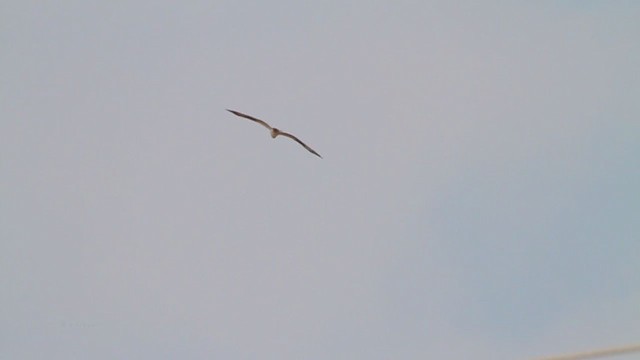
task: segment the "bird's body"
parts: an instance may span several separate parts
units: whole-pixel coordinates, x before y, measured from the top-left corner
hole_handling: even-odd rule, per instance
[[[310,152],[321,158],[323,157],[315,151],[296,137],[291,134],[270,126],[269,124],[264,121],[248,115],[232,110],[226,109],[230,112],[237,116],[245,118],[253,121],[269,129],[271,137],[275,139],[278,136],[282,136],[287,137],[297,142]]]

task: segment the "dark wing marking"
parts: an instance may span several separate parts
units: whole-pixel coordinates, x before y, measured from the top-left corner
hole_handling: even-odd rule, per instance
[[[267,128],[267,129],[272,130],[272,127],[264,121],[248,115],[232,110],[226,109],[228,111],[232,113],[237,116],[245,118],[251,120],[260,124]]]
[[[284,132],[280,132],[280,135],[291,138],[292,139],[297,142],[310,152],[321,158],[323,157],[315,151],[300,140],[296,137],[288,133]]]

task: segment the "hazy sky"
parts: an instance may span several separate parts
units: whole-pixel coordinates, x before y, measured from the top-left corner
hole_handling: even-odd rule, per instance
[[[0,359],[521,359],[635,343],[640,339],[640,23],[639,1],[185,1],[37,1],[7,0],[0,8]],[[320,160],[289,139],[272,140],[264,128],[226,112],[226,107],[257,116],[297,135],[325,157]]]

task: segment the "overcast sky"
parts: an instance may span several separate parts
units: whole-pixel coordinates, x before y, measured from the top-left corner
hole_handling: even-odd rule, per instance
[[[640,340],[640,3],[636,1],[164,1],[39,1],[7,0],[0,9],[0,359],[522,359],[629,344]],[[254,115],[298,136],[325,157],[319,159],[288,138],[271,139],[265,128],[224,111],[228,108]]]

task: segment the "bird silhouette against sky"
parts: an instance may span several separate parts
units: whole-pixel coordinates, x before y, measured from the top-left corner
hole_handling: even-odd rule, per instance
[[[277,136],[281,135],[292,139],[301,145],[307,150],[317,156],[321,158],[323,157],[310,147],[293,135],[270,126],[269,124],[264,121],[248,115],[241,113],[237,111],[226,109],[230,112],[237,116],[245,118],[260,124],[270,130],[271,137],[275,139]]]

